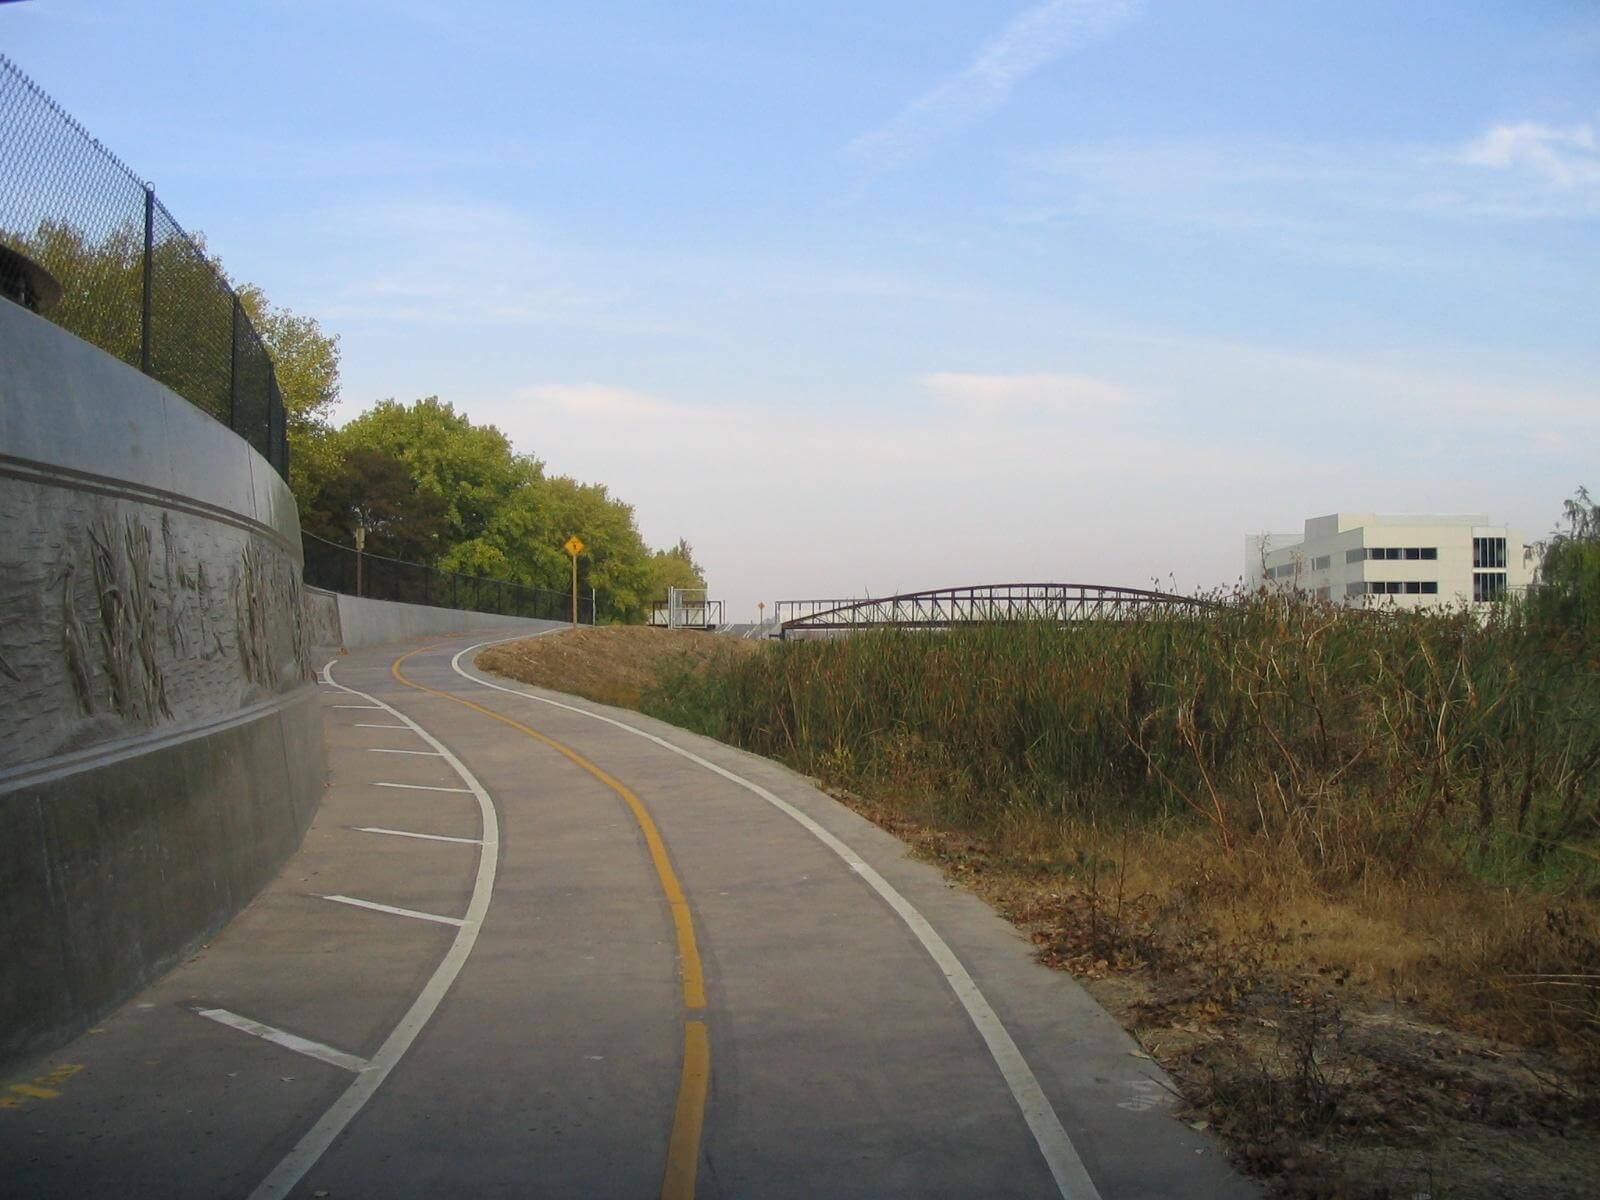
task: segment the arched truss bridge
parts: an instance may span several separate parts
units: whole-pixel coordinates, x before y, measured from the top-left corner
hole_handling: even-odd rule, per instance
[[[1186,610],[1197,611],[1216,607],[1213,601],[1149,590],[1105,585],[1066,583],[1013,583],[945,588],[871,599],[843,600],[779,601],[774,608],[779,634],[831,632],[890,627],[935,629],[1007,621],[1043,621],[1058,622],[1126,619],[1156,611]]]

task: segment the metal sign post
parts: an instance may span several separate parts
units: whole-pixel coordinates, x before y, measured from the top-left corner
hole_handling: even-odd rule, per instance
[[[572,626],[575,630],[578,625],[578,576],[577,567],[578,557],[586,547],[584,542],[577,536],[573,535],[565,542],[563,547],[571,558],[572,576],[571,609]]]

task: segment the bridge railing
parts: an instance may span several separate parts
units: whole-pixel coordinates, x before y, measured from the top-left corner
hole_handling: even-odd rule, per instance
[[[863,598],[857,597],[848,599],[782,600],[774,602],[774,620],[779,627],[790,621],[799,620],[861,602]]]
[[[665,628],[714,629],[723,625],[724,601],[707,599],[680,601],[676,613],[668,600],[654,601],[648,622],[650,626]]]
[[[1198,611],[1216,607],[1216,601],[1149,590],[1106,585],[1064,583],[1015,583],[1009,584],[965,586],[850,601],[779,602],[779,614],[792,613],[779,623],[780,637],[791,633],[859,630],[878,627],[941,628],[1006,621],[1057,621],[1127,619],[1147,612],[1179,610]]]

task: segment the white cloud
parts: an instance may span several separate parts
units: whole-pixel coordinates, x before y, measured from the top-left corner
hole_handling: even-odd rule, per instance
[[[1051,0],[1022,12],[982,49],[968,66],[917,99],[886,124],[853,140],[846,151],[881,168],[893,167],[916,156],[941,137],[975,121],[1004,104],[1017,84],[1068,52],[1114,30],[1142,8],[1142,0]]]
[[[1593,125],[1583,124],[1562,128],[1533,122],[1497,123],[1468,146],[1460,156],[1460,161],[1472,166],[1523,172],[1542,182],[1560,189],[1600,187],[1600,146]]]
[[[1272,248],[1297,258],[1425,272],[1435,277],[1470,269],[1471,264],[1419,242],[1407,221],[1592,219],[1600,216],[1600,134],[1591,123],[1557,127],[1530,122],[1496,122],[1469,142],[1298,144],[1267,140],[1111,141],[1079,143],[1023,159],[1014,180],[1013,219],[1026,224],[1090,218],[1131,225],[1143,232],[1156,227],[1201,228],[1249,238],[1254,248]]]

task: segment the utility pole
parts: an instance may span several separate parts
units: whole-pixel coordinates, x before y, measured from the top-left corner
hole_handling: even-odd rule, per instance
[[[356,595],[359,597],[363,595],[364,573],[364,549],[367,529],[363,524],[357,524],[355,531],[356,567]]]

